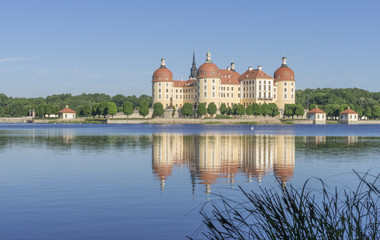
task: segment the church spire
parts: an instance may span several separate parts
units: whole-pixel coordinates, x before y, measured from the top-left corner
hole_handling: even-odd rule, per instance
[[[193,49],[193,59],[192,66],[190,70],[190,74],[189,78],[192,79],[196,78],[197,76],[197,71],[198,71],[196,66],[195,59],[195,52]]]

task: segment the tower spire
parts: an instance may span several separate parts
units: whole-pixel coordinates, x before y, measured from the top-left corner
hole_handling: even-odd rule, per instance
[[[206,55],[206,62],[211,63],[211,54],[209,50],[209,48]]]
[[[189,78],[192,79],[196,78],[197,76],[197,72],[198,72],[195,61],[195,52],[193,49],[193,59],[192,66],[190,70],[190,74]]]

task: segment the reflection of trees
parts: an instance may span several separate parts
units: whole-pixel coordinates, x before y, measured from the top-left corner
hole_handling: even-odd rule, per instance
[[[150,149],[151,145],[151,136],[139,135],[95,135],[91,136],[83,135],[76,136],[74,132],[64,131],[62,133],[48,134],[50,133],[35,135],[36,134],[20,135],[13,135],[0,133],[0,150],[4,148],[8,148],[13,145],[19,147],[29,147],[40,148],[44,147],[50,149],[60,151],[64,150],[77,149],[86,152],[97,152],[110,149],[116,151],[124,149]]]

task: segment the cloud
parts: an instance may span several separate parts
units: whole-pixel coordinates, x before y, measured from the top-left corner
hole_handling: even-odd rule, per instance
[[[21,61],[25,61],[38,59],[38,57],[14,57],[12,58],[0,58],[0,63],[2,62],[6,62]]]

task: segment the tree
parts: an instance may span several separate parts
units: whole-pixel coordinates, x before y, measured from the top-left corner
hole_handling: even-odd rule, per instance
[[[285,104],[285,108],[284,115],[289,117],[294,115],[295,111],[295,109],[296,105],[294,104]]]
[[[111,101],[115,103],[117,107],[121,107],[126,100],[127,99],[124,95],[120,94],[118,94],[114,96],[111,99]]]
[[[237,106],[239,105],[235,104],[234,104],[231,109],[231,114],[233,115],[237,115],[237,111],[236,113],[237,109]]]
[[[216,114],[217,110],[216,104],[213,102],[212,102],[208,104],[207,111],[210,115],[212,115]]]
[[[261,114],[264,116],[266,116],[270,114],[270,110],[268,104],[265,103],[261,105]]]
[[[103,115],[105,118],[107,114],[107,110],[108,104],[107,102],[104,102],[100,103],[97,109],[97,112],[99,116],[102,115]]]
[[[372,110],[370,106],[367,106],[364,111],[364,115],[368,118],[372,118]]]
[[[219,110],[221,115],[222,115],[226,114],[227,110],[226,104],[224,103],[222,103]]]
[[[38,107],[38,116],[40,117],[44,117],[45,113],[46,113],[45,106],[44,104],[40,104]]]
[[[253,115],[257,116],[260,115],[261,115],[261,106],[259,104],[255,103],[251,105],[252,107]]]
[[[295,107],[294,114],[297,116],[303,116],[304,114],[304,109],[302,105],[303,104],[298,103],[300,104],[297,104]]]
[[[198,106],[197,110],[197,114],[200,116],[205,115],[207,112],[206,107],[204,103],[200,103]]]
[[[270,103],[268,104],[269,112],[269,116],[273,116],[272,117],[279,115],[279,111],[277,106],[278,105],[274,103]],[[301,106],[302,108],[302,105]]]
[[[245,109],[243,105],[241,104],[237,104],[236,111],[235,109],[236,115],[240,115],[241,116],[245,114]]]
[[[189,103],[184,103],[184,104],[181,109],[181,112],[183,116],[192,116],[193,114],[193,108],[191,104]]]
[[[317,105],[315,104],[310,104],[309,109],[310,110],[311,110],[317,107]]]
[[[125,101],[123,104],[123,110],[124,114],[128,116],[129,117],[133,112],[133,103],[128,101]]]
[[[115,103],[113,102],[109,102],[107,103],[107,107],[106,109],[107,113],[113,117],[117,112],[117,107]]]
[[[246,109],[246,114],[249,115],[253,115],[254,111],[253,110],[253,104],[252,106],[251,104],[247,106]]]
[[[45,107],[45,112],[48,116],[49,119],[51,114],[52,114],[53,110],[53,108],[51,104],[46,104]]]
[[[227,115],[229,116],[233,114],[232,109],[229,107],[227,107],[226,115]]]
[[[98,115],[100,118],[100,115],[98,113],[98,108],[100,104],[98,103],[97,103],[93,105],[92,108],[92,112],[91,113],[94,118]]]
[[[91,115],[91,110],[92,110],[90,105],[85,105],[83,109],[83,115],[87,117]]]
[[[149,103],[146,101],[144,100],[140,102],[139,110],[139,114],[145,118],[145,115],[146,117],[149,113]]]
[[[373,106],[372,107],[372,117],[376,119],[380,118],[380,107],[379,105],[375,105]]]
[[[53,107],[53,114],[57,116],[58,116],[58,114],[60,110],[60,108],[56,105],[54,106]],[[91,110],[90,108],[90,113],[88,114],[91,114]]]
[[[153,116],[162,116],[164,112],[163,106],[162,103],[161,103],[158,102],[154,104],[153,112]]]

